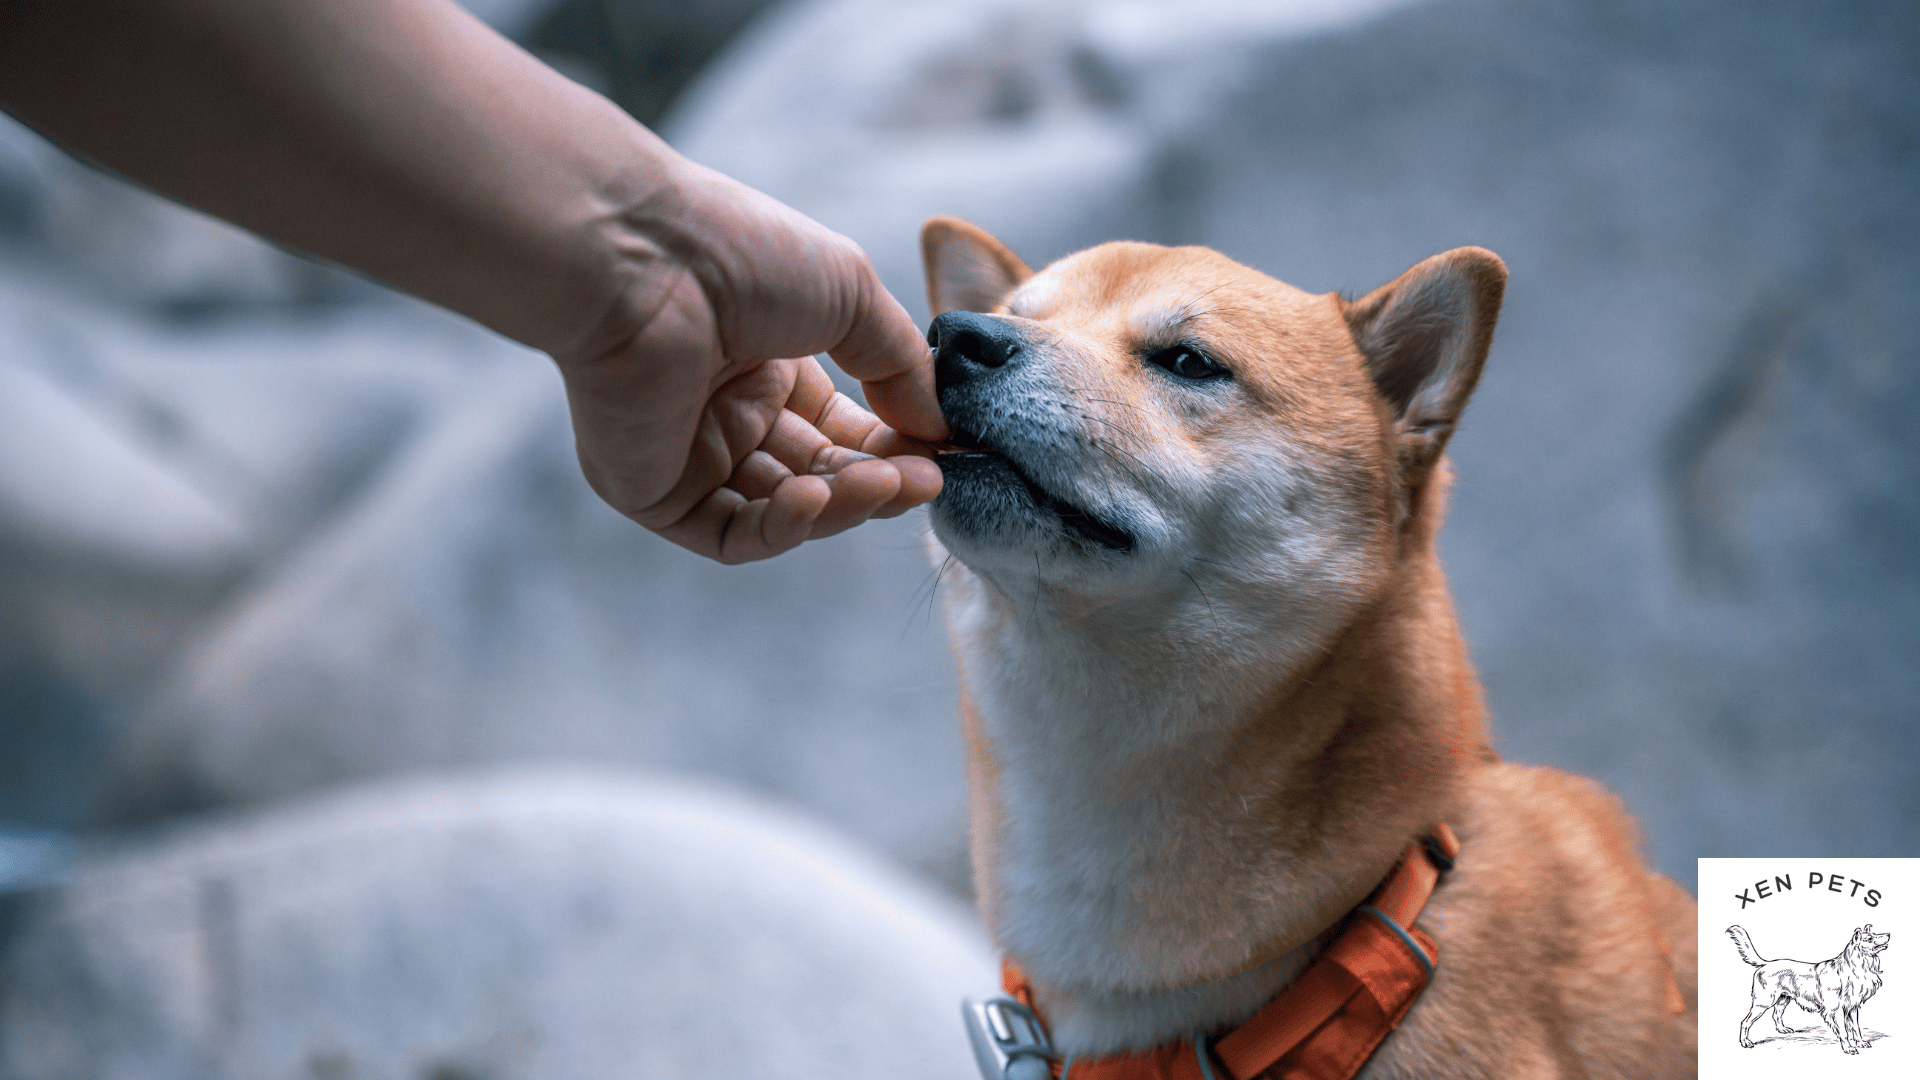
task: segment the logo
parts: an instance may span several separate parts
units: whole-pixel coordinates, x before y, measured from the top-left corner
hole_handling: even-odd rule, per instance
[[[1806,1077],[1810,1070],[1829,1070],[1834,1077],[1912,1077],[1920,1074],[1920,917],[1920,859],[1700,859],[1699,864],[1699,1057],[1701,1078]]]

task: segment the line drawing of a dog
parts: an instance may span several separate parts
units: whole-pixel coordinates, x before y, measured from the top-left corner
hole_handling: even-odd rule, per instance
[[[1753,1048],[1748,1030],[1761,1015],[1771,1009],[1776,1030],[1787,1034],[1782,1015],[1789,1002],[1820,1016],[1835,1033],[1847,1055],[1872,1044],[1860,1034],[1859,1017],[1860,1008],[1883,984],[1878,954],[1889,945],[1891,933],[1873,934],[1871,923],[1856,929],[1845,947],[1832,959],[1814,963],[1785,959],[1768,960],[1760,957],[1747,931],[1737,924],[1727,929],[1742,960],[1756,969],[1752,985],[1752,1005],[1738,1029],[1742,1047]]]

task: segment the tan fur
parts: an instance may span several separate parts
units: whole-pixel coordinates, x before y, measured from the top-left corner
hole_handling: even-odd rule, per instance
[[[1484,707],[1434,547],[1449,478],[1442,454],[1490,344],[1506,270],[1491,253],[1467,248],[1430,259],[1364,299],[1308,295],[1203,249],[1115,243],[1071,256],[1035,275],[1005,247],[968,223],[935,218],[922,236],[934,309],[984,311],[1022,343],[1019,391],[982,415],[1001,453],[1058,498],[1131,529],[1136,545],[1122,554],[1048,539],[1045,512],[1004,537],[962,513],[958,486],[934,508],[935,533],[958,562],[944,576],[970,749],[976,882],[986,924],[1029,973],[1061,1041],[1078,1054],[1140,1048],[1192,1029],[1238,1022],[1298,973],[1328,929],[1373,889],[1414,837],[1441,821],[1458,832],[1463,854],[1419,920],[1443,956],[1436,979],[1363,1076],[1679,1076],[1694,1070],[1693,902],[1640,861],[1634,826],[1615,798],[1588,779],[1501,763],[1489,748]],[[1188,384],[1142,358],[1183,341],[1199,341],[1231,370],[1231,381]],[[1668,952],[1688,1011],[1667,1011]]]

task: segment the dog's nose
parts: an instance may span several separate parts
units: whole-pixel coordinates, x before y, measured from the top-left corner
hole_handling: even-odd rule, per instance
[[[965,311],[951,311],[936,317],[931,325],[927,339],[933,348],[937,388],[961,381],[983,369],[996,369],[1016,362],[1025,347],[1019,329],[1005,320]]]

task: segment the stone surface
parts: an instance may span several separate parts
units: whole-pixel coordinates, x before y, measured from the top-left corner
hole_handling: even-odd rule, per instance
[[[1442,546],[1506,753],[1597,775],[1627,796],[1663,869],[1690,882],[1696,856],[1804,852],[1912,856],[1920,819],[1920,782],[1909,754],[1920,675],[1920,433],[1903,406],[1920,388],[1914,296],[1920,294],[1920,110],[1920,21],[1907,3],[1661,3],[1621,0],[1145,4],[822,2],[793,5],[755,27],[690,93],[665,130],[692,157],[775,194],[863,243],[895,292],[925,314],[914,235],[926,215],[955,212],[993,230],[1036,265],[1106,238],[1207,244],[1309,290],[1367,290],[1429,254],[1468,243],[1498,250],[1513,270],[1507,305],[1484,383],[1453,446],[1459,481]]]
[[[961,907],[812,825],[720,791],[571,772],[369,787],[237,822],[207,825],[84,862],[61,887],[35,896],[18,928],[0,998],[0,1076],[10,1080],[296,1080],[524,1080],[626,1076],[969,1077],[976,1075],[957,1016],[958,997],[991,989],[997,970],[984,942]]]
[[[515,36],[546,61],[611,99],[642,122],[651,126],[721,47],[761,11],[771,6],[770,0],[704,0],[692,4],[679,0],[564,0],[546,5],[540,17]]]
[[[0,707],[7,719],[0,762],[0,821],[67,827],[81,811],[97,742],[109,741],[200,627],[375,483],[390,457],[502,364],[540,370],[546,362],[457,320],[412,305],[334,309],[202,323],[165,322],[36,276],[30,264],[0,265],[0,553]]]
[[[238,228],[159,197],[73,159],[12,118],[0,114],[0,256],[11,262],[24,258],[76,294],[165,314],[195,315],[276,305],[333,302],[365,296],[374,288],[345,273],[287,253]]]
[[[124,824],[227,803],[265,801],[361,777],[532,760],[593,762],[715,775],[809,807],[941,880],[964,890],[964,773],[949,660],[929,603],[933,577],[920,547],[921,514],[866,527],[768,563],[730,569],[695,558],[636,527],[600,503],[578,475],[557,380],[549,370],[515,368],[474,389],[469,403],[400,451],[374,487],[209,619],[115,742],[100,792],[105,819]]]

